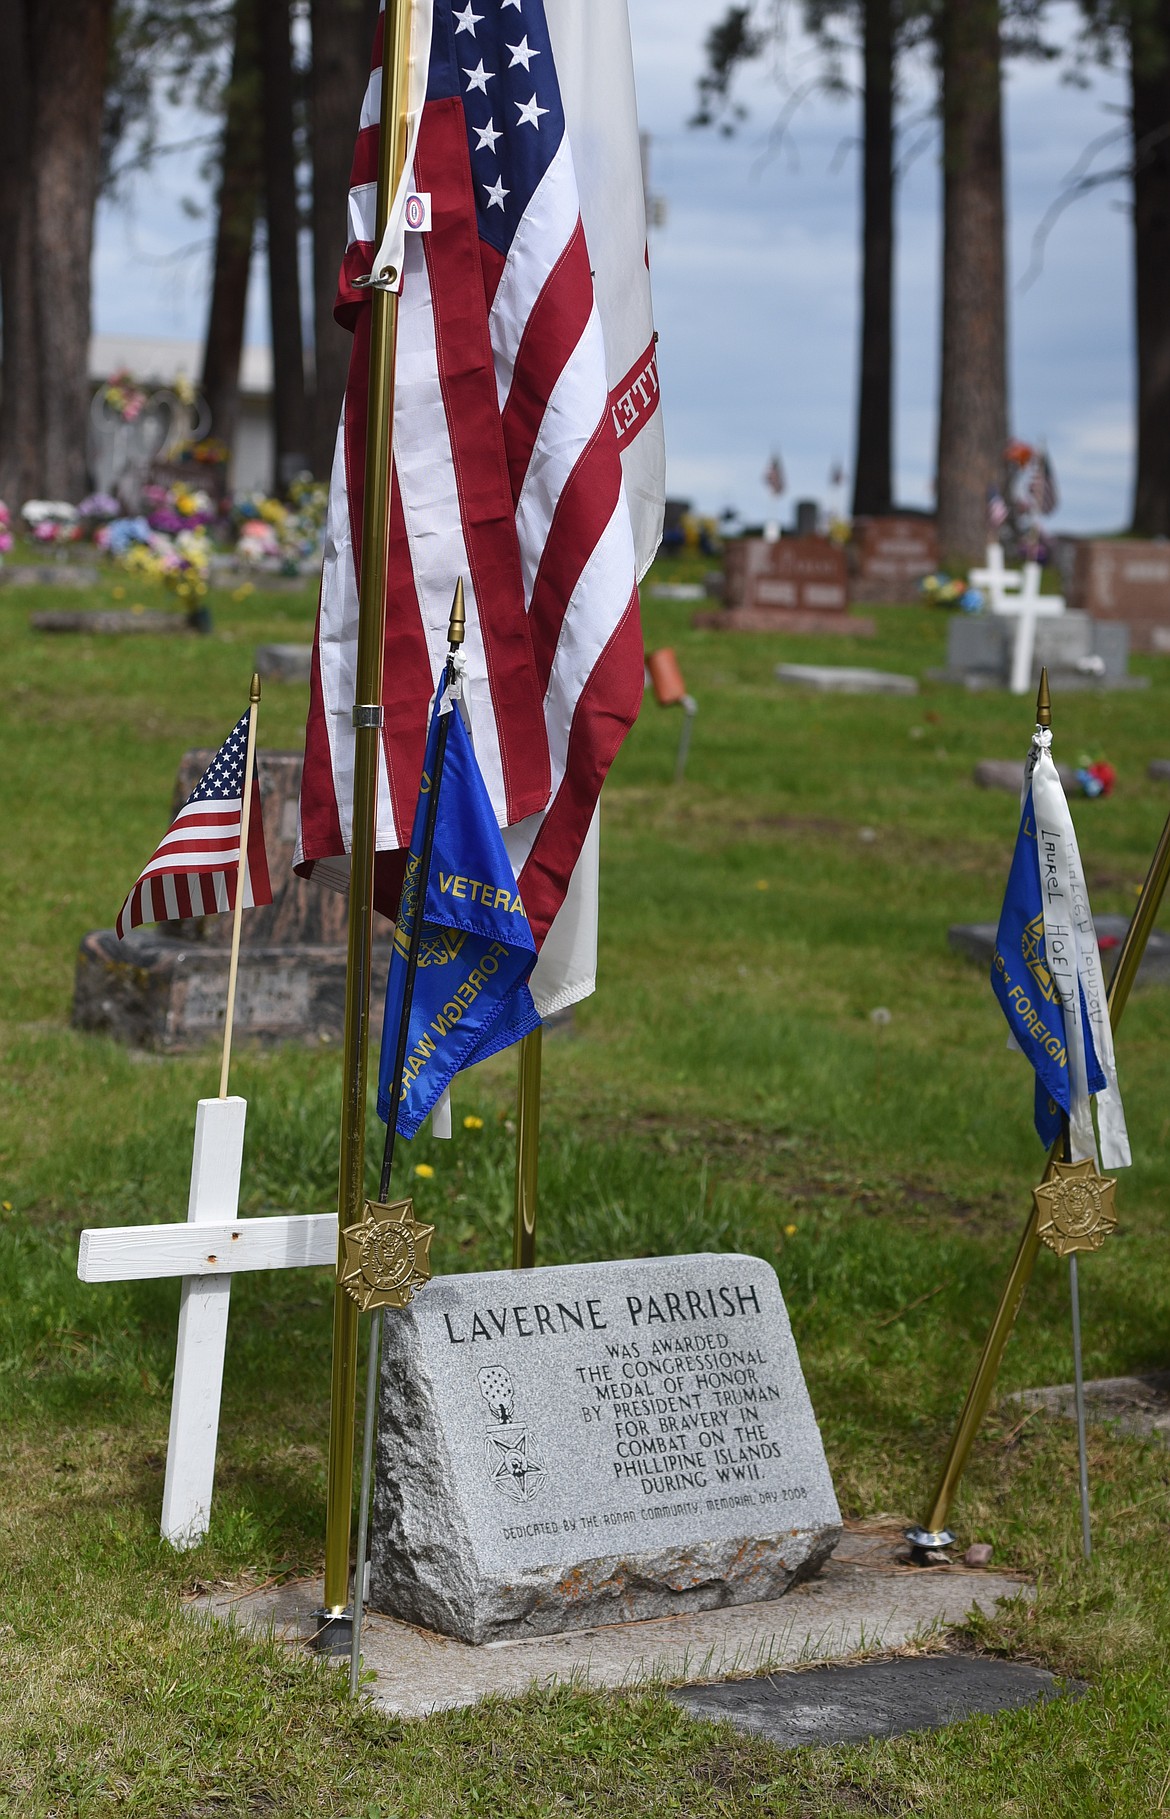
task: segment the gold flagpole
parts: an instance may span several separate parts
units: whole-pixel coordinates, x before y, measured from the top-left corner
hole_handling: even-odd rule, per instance
[[[324,1605],[319,1643],[349,1647],[348,1599],[359,1309],[339,1284],[344,1258],[342,1233],[360,1217],[363,1205],[367,1063],[378,764],[381,742],[385,592],[388,550],[397,294],[371,285],[371,331],[365,478],[354,709],[355,746],[338,1208],[338,1280],[335,1286],[329,1453],[328,1457]],[[375,243],[380,244],[405,156],[412,0],[387,0],[384,23],[381,120]],[[395,280],[396,272],[373,275]]]
[[[261,690],[259,674],[254,672],[251,679],[249,698],[250,703],[241,815],[241,826],[224,1032],[219,1090],[219,1099],[227,1098],[242,922],[242,915],[251,812],[252,782],[254,777],[258,712]]]
[[[537,1207],[542,1041],[542,1027],[538,1026],[521,1040],[519,1047],[516,1132],[515,1205],[513,1243],[513,1267],[519,1269],[533,1268],[535,1264],[535,1235]]]
[[[1034,1201],[965,1401],[954,1430],[930,1509],[922,1526],[907,1531],[907,1537],[918,1549],[931,1550],[949,1545],[953,1538],[946,1524],[961,1479],[992,1394],[1002,1357],[1028,1286],[1040,1247],[1039,1211]],[[1168,816],[1122,945],[1106,996],[1112,1031],[1117,1032],[1170,877],[1170,820]],[[1051,725],[1046,669],[1042,674],[1037,707],[1037,725]],[[1060,1140],[1050,1152],[1048,1162],[1061,1155]]]

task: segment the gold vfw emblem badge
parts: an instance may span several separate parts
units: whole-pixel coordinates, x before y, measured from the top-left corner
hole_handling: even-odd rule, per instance
[[[390,1204],[366,1202],[362,1219],[343,1231],[344,1261],[340,1276],[341,1285],[363,1311],[373,1308],[406,1306],[416,1292],[431,1278],[429,1249],[435,1228],[415,1221],[412,1202],[408,1199]]]
[[[1115,1193],[1116,1181],[1099,1176],[1092,1161],[1086,1160],[1075,1164],[1049,1163],[1043,1183],[1032,1191],[1039,1220],[1038,1235],[1057,1255],[1063,1257],[1073,1252],[1099,1249],[1116,1224]]]
[[[1049,970],[1044,958],[1044,925],[1042,912],[1031,919],[1024,927],[1021,937],[1021,957],[1044,999],[1049,1002],[1055,1002],[1058,996]]]

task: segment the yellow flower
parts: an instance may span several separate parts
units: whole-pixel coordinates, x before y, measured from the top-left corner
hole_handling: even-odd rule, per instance
[[[473,1114],[469,1114],[463,1118],[463,1128],[466,1130],[478,1130],[483,1128],[484,1122],[483,1118]]]
[[[793,1223],[789,1223],[784,1228],[784,1235],[790,1237],[796,1234],[797,1230],[797,1226]]]
[[[415,1176],[425,1180],[433,1178],[435,1171],[432,1165],[424,1163],[415,1164],[414,1172]]]
[[[757,880],[755,887],[758,891],[765,891],[769,889],[769,884],[767,880]]]
[[[2,1202],[3,1211],[7,1213],[13,1211],[13,1206],[12,1202],[6,1200]]]
[[[241,602],[249,598],[255,590],[253,584],[249,582],[245,582],[233,590],[232,595],[232,599],[237,602]]]
[[[120,585],[116,585],[111,590],[113,599],[120,600],[125,597],[125,588]]]

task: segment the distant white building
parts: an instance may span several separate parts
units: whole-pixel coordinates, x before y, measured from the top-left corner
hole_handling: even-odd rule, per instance
[[[236,440],[228,463],[228,485],[232,492],[272,489],[275,454],[272,415],[273,360],[270,347],[250,344],[242,353],[240,413]],[[96,387],[118,371],[128,371],[142,386],[168,386],[181,376],[197,384],[203,363],[203,345],[199,342],[164,337],[100,334],[90,339],[89,373]],[[213,437],[217,430],[213,422],[208,433]]]

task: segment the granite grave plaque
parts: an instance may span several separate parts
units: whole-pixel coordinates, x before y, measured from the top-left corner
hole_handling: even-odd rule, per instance
[[[1075,542],[1071,571],[1071,604],[1088,612],[1097,620],[1127,626],[1132,649],[1142,652],[1163,648],[1158,634],[1170,629],[1170,546],[1163,542],[1122,539],[1080,539]]]
[[[847,552],[850,573],[849,594],[851,601],[913,604],[919,600],[921,580],[938,568],[937,534],[933,519],[919,516],[885,516],[856,518]]]
[[[809,535],[778,538],[745,537],[728,542],[724,551],[724,611],[696,615],[692,623],[705,628],[873,635],[874,621],[849,614],[846,561],[843,549],[826,537]]]
[[[476,1643],[775,1598],[823,1564],[841,1531],[836,1498],[776,1275],[766,1261],[746,1255],[694,1255],[435,1278],[407,1309],[385,1316],[369,1590],[374,1609]]]

